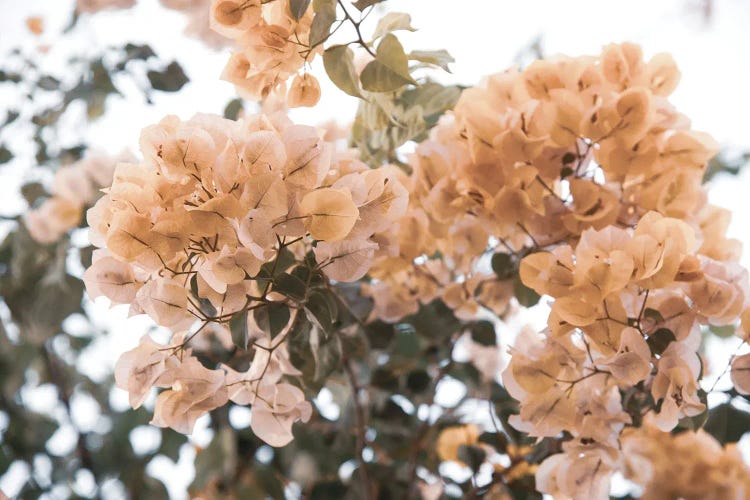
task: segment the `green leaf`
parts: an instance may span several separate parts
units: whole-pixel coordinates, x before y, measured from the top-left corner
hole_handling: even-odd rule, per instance
[[[330,30],[332,25],[336,19],[336,13],[335,4],[324,4],[317,10],[312,22],[310,30],[309,41],[310,47],[313,48],[326,41],[330,34]]]
[[[81,310],[81,302],[84,290],[83,282],[77,278],[66,274],[58,280],[48,281],[52,274],[48,274],[42,282],[38,284],[36,295],[30,304],[32,321],[39,326],[44,326],[52,334],[57,333],[63,320],[72,314]]]
[[[303,379],[309,382],[314,377],[315,369],[315,359],[312,348],[312,337],[313,331],[310,322],[298,321],[287,337],[288,348],[291,363],[302,372]]]
[[[479,389],[482,378],[481,374],[473,364],[469,363],[454,362],[451,366],[448,372],[449,376],[463,383],[470,390]]]
[[[495,346],[497,343],[497,339],[494,326],[491,322],[485,320],[474,323],[470,328],[471,336],[473,341],[485,346]]]
[[[665,328],[661,328],[649,336],[647,343],[653,355],[661,355],[671,342],[676,340],[674,333],[670,330]]]
[[[92,80],[92,84],[97,93],[100,93],[106,95],[110,93],[119,93],[113,82],[108,69],[101,58],[95,61],[91,64]]]
[[[177,462],[179,458],[179,452],[182,445],[187,442],[187,436],[177,432],[169,428],[163,428],[161,435],[161,445],[159,449],[159,454],[165,455],[173,461]]]
[[[308,283],[311,288],[323,287],[326,282],[326,278],[320,270],[310,270],[315,268],[315,264],[313,264],[309,268],[308,265],[301,265],[294,268],[290,274],[299,280],[304,284]]]
[[[156,56],[152,48],[146,44],[140,45],[129,43],[124,46],[124,58],[118,63],[116,67],[119,70],[123,70],[128,61],[137,60],[147,60],[152,57]]]
[[[387,367],[379,367],[374,370],[370,378],[370,386],[389,392],[394,392],[398,390],[399,382],[398,378],[394,372],[386,366]]]
[[[404,109],[399,106],[392,117],[397,126],[393,127],[388,130],[391,136],[390,141],[393,146],[405,144],[408,140],[414,139],[426,129],[426,125],[423,116],[423,111],[421,106],[416,105],[412,107]]]
[[[333,7],[335,10],[336,6],[336,0],[313,0],[312,4],[314,12],[318,12],[323,9]]]
[[[274,261],[268,262],[262,265],[260,271],[254,278],[252,278],[264,283],[270,281],[279,274],[284,272],[296,262],[296,258],[287,247],[283,247]]]
[[[43,90],[50,91],[56,90],[59,88],[60,82],[59,80],[53,77],[48,75],[43,75],[45,76],[40,77],[37,82],[37,86]]]
[[[202,313],[207,317],[213,317],[216,315],[217,311],[214,305],[210,301],[209,299],[200,296],[198,290],[198,285],[197,274],[194,274],[191,278],[190,283],[190,287],[193,297],[198,300],[199,306]]]
[[[358,0],[352,3],[359,11],[362,11],[368,7],[372,5],[376,5],[386,0]]]
[[[481,447],[470,445],[460,445],[458,451],[458,458],[468,466],[469,466],[474,473],[478,472],[479,469],[486,457],[486,452]]]
[[[713,325],[709,325],[709,331],[715,335],[721,338],[727,338],[732,337],[735,333],[736,328],[735,325],[727,325],[721,326]]]
[[[208,446],[197,453],[194,464],[195,468],[195,473],[191,488],[200,489],[204,487],[213,481],[221,479],[223,475],[223,465],[226,459],[222,442],[222,434],[216,431],[212,440]]]
[[[9,162],[14,156],[12,152],[4,145],[0,145],[0,164],[3,164]]]
[[[13,110],[7,110],[6,115],[5,121],[3,122],[3,126],[7,125],[15,121],[20,115],[19,111]]]
[[[341,498],[346,498],[347,488],[339,480],[323,480],[315,482],[310,493],[310,500],[327,500]]]
[[[514,294],[520,305],[527,307],[531,307],[535,305],[539,302],[540,296],[532,289],[523,284],[518,276],[514,279]]]
[[[374,165],[389,161],[394,161],[392,152],[411,139],[418,142],[426,139],[428,130],[437,124],[440,117],[448,110],[453,108],[459,97],[461,90],[456,86],[444,86],[430,81],[422,83],[417,87],[404,87],[394,94],[388,93],[368,93],[366,101],[361,101],[352,127],[351,141],[360,151],[363,160]]]
[[[315,370],[315,382],[323,382],[340,366],[341,356],[341,351],[340,344],[335,336],[330,336],[326,339],[321,341],[313,351],[315,358],[316,365]]]
[[[50,159],[47,149],[47,144],[41,137],[37,132],[34,137],[34,142],[37,147],[35,155],[35,159],[37,163],[42,164]],[[13,156],[8,157],[0,150],[0,159],[5,159],[6,162]]]
[[[84,144],[80,144],[78,145],[66,148],[62,148],[59,155],[61,163],[65,164],[72,163],[81,159],[86,151],[88,147]]]
[[[297,325],[288,336],[288,347],[290,360],[294,366],[302,372],[302,381],[314,392],[319,391],[325,380],[334,370],[338,368],[341,357],[340,344],[336,335],[324,336],[320,329],[312,328],[311,322],[297,322]]]
[[[342,353],[349,359],[362,359],[368,354],[368,345],[365,337],[361,335],[358,329],[351,330],[351,328],[344,333],[336,337],[340,340]],[[337,325],[338,330],[342,331],[341,325]]]
[[[747,165],[750,158],[750,152],[745,151],[741,154],[736,154],[732,151],[722,151],[709,161],[704,173],[703,184],[709,181],[715,176],[719,174],[726,175],[736,175]]]
[[[253,464],[253,474],[259,484],[263,489],[266,495],[274,500],[285,500],[284,486],[276,470],[267,466],[256,463]]]
[[[20,74],[16,73],[9,73],[3,70],[0,70],[0,82],[4,82],[9,81],[13,83],[19,83],[22,79]]]
[[[439,341],[446,340],[455,332],[461,328],[461,323],[455,316],[452,309],[448,308],[442,300],[437,299],[428,304],[422,305],[417,313],[404,319],[404,321],[411,325],[419,337],[432,341],[437,340]]]
[[[258,308],[253,311],[254,318],[258,326],[265,332],[270,334],[271,338],[275,338],[288,325],[291,316],[289,308],[285,305],[281,304],[270,304]]]
[[[664,319],[660,312],[658,310],[651,308],[646,308],[644,311],[644,317],[652,320],[656,323],[663,323]]]
[[[434,82],[427,82],[416,88],[409,89],[405,91],[399,100],[404,102],[408,107],[415,106],[420,106],[423,111],[424,118],[432,120],[433,116],[437,115],[434,120],[436,124],[437,118],[446,111],[453,108],[460,97],[461,91],[459,87],[455,86],[444,86]]]
[[[396,90],[407,84],[416,84],[415,80],[409,75],[408,59],[401,44],[393,34],[387,34],[382,39],[377,49],[376,58],[366,65],[360,76],[362,87],[366,90],[374,92],[388,92]]]
[[[421,50],[413,51],[407,56],[411,60],[415,60],[430,65],[437,66],[450,73],[449,64],[455,61],[453,57],[446,50],[443,49],[439,50],[427,51]]]
[[[412,31],[412,32],[417,30],[411,26],[411,17],[409,14],[396,12],[389,12],[379,20],[373,34],[373,40],[381,37],[393,31],[403,30]]]
[[[424,369],[419,369],[411,372],[407,375],[406,384],[408,389],[414,393],[422,393],[430,387],[432,378],[430,376]]]
[[[297,21],[303,17],[308,8],[310,4],[311,0],[289,0],[289,4],[290,12],[293,18]]]
[[[243,109],[243,101],[239,97],[228,102],[224,109],[223,114],[224,118],[233,120],[237,120],[240,113]]]
[[[410,358],[415,356],[419,353],[420,345],[419,339],[414,329],[411,325],[402,324],[398,325],[393,352],[404,358]]]
[[[29,206],[34,206],[39,199],[47,195],[47,193],[42,184],[38,182],[31,182],[24,184],[21,188],[21,193],[24,198]]]
[[[722,444],[738,442],[746,432],[750,431],[750,413],[739,409],[728,402],[711,409],[709,412],[707,421],[704,426],[704,430],[712,435]]]
[[[395,331],[393,325],[378,320],[372,322],[367,324],[365,332],[372,348],[379,349],[386,349],[390,344],[395,335]]]
[[[142,490],[140,492],[144,498],[148,498],[152,500],[169,500],[170,497],[167,488],[163,482],[153,477],[146,475],[143,480]]]
[[[161,71],[151,70],[147,72],[147,76],[153,89],[168,92],[175,92],[180,90],[189,80],[179,63],[174,61]]]
[[[313,291],[309,296],[305,306],[305,312],[308,320],[320,328],[325,333],[331,333],[333,324],[337,320],[338,309],[335,301],[328,292],[318,291]]]
[[[487,444],[493,447],[502,453],[506,452],[508,445],[508,439],[506,435],[500,432],[484,432],[478,437],[478,442]]]
[[[345,321],[342,315],[346,315],[346,321],[360,323],[360,320],[369,317],[374,305],[374,301],[369,297],[363,296],[361,292],[361,283],[337,283],[334,287],[338,295],[346,305],[339,318],[340,321]]]
[[[306,297],[307,291],[306,282],[301,280],[298,276],[291,274],[285,272],[277,276],[274,280],[273,290],[296,300],[302,300]]]
[[[232,318],[229,326],[233,342],[239,349],[247,350],[249,341],[248,336],[248,311],[244,310],[239,314],[235,314]]]
[[[292,252],[290,251],[288,247],[284,247],[278,254],[276,261],[276,274],[284,271],[288,269],[296,262],[296,258]],[[270,262],[269,265],[273,265]]]
[[[339,89],[352,96],[361,98],[362,96],[359,86],[358,76],[353,61],[353,51],[345,45],[338,45],[326,49],[323,55],[323,61],[326,72],[331,80]]]
[[[79,259],[83,267],[87,269],[92,263],[93,253],[96,247],[92,245],[88,245],[79,249]]]
[[[517,264],[512,255],[505,253],[496,253],[492,255],[491,264],[493,270],[499,279],[504,280],[509,279],[515,276],[517,272]]]

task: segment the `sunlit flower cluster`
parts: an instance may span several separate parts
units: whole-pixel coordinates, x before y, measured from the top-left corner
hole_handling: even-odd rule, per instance
[[[680,74],[670,56],[661,54],[644,63],[640,48],[631,44],[606,46],[599,57],[556,57],[486,78],[482,85],[464,91],[452,115],[443,120],[410,159],[410,210],[400,224],[400,255],[379,262],[370,274],[377,279],[368,289],[375,301],[374,315],[391,322],[416,311],[419,304],[440,297],[460,318],[469,319],[482,305],[501,314],[514,292],[512,281],[502,279],[504,266],[510,278],[517,269],[524,285],[554,300],[546,331],[521,333],[502,381],[512,396],[521,402],[521,411],[510,423],[533,437],[572,435],[559,453],[543,462],[537,474],[537,486],[542,492],[574,498],[607,498],[610,474],[623,468],[619,437],[627,425],[639,425],[643,410],[652,412],[655,425],[665,432],[706,410],[705,394],[699,385],[703,370],[699,353],[701,325],[735,325],[750,303],[747,271],[738,264],[739,243],[725,236],[730,213],[708,204],[702,181],[706,163],[717,152],[715,142],[705,134],[691,130],[689,121],[666,100],[677,84]],[[748,391],[747,356],[736,358],[733,376]],[[495,269],[498,275],[485,277],[488,252],[505,265]],[[492,301],[482,296],[485,278],[493,284]]]
[[[403,180],[410,190],[410,205],[408,213],[399,222],[398,231],[391,236],[399,242],[399,254],[378,262],[370,273],[377,280],[364,289],[374,300],[373,315],[387,321],[397,321],[403,317],[417,312],[419,306],[440,298],[462,319],[472,319],[483,307],[499,315],[507,313],[514,293],[512,281],[498,278],[488,267],[479,265],[480,258],[489,255],[499,243],[491,239],[491,230],[468,206],[469,200],[445,197],[453,181],[451,172],[467,159],[465,149],[453,136],[452,124],[447,122],[434,129],[431,139],[420,144],[410,159],[411,175]]]
[[[636,424],[643,410],[653,409],[653,424],[665,433],[673,429],[682,418],[694,417],[706,411],[705,393],[701,393],[702,362],[697,352],[701,341],[700,324],[734,324],[748,304],[748,273],[734,262],[715,261],[696,252],[699,247],[694,230],[685,222],[649,211],[632,230],[611,226],[600,230],[586,229],[574,249],[569,244],[529,255],[521,262],[521,279],[539,293],[554,297],[546,333],[526,332],[517,342],[502,380],[512,396],[521,402],[521,412],[511,423],[533,436],[553,436],[566,430],[574,439],[564,444],[564,454],[555,455],[543,463],[537,477],[539,490],[578,498],[600,498],[609,492],[609,473],[620,468],[619,437],[625,424]]]
[[[232,83],[243,97],[253,100],[259,100],[266,97],[275,89],[285,86],[288,79],[296,74],[322,50],[322,45],[310,48],[310,31],[314,14],[311,6],[297,19],[291,13],[289,0],[277,0],[266,2],[259,0],[212,0],[210,12],[211,27],[220,34],[234,41],[238,49],[232,53],[221,78]],[[289,103],[291,107],[316,105],[320,97],[320,87],[315,77],[308,73],[296,75],[289,90]]]
[[[621,440],[624,454],[627,458],[625,472],[627,477],[644,488],[642,498],[654,499],[681,498],[688,500],[711,500],[747,498],[750,494],[750,471],[735,443],[723,446],[704,430],[682,432],[676,435],[663,432],[647,421],[641,428],[629,428],[624,432]]]
[[[519,255],[530,247],[542,247],[577,237],[588,227],[599,229],[613,224],[632,225],[646,212],[653,209],[672,217],[684,218],[706,205],[700,186],[703,165],[716,152],[712,138],[689,129],[689,122],[665,99],[677,84],[680,75],[671,57],[661,54],[644,64],[639,47],[626,44],[607,46],[600,57],[557,58],[535,62],[523,71],[512,69],[486,79],[481,86],[464,90],[452,116],[444,119],[410,159],[412,203],[409,217],[402,222],[403,232],[412,245],[402,246],[402,267],[409,267],[416,256],[430,257],[439,251],[442,261],[431,266],[450,269],[450,284],[478,273],[477,259],[487,250]],[[437,295],[413,292],[420,287],[405,288],[401,276],[380,293],[394,296],[417,295],[424,303]],[[408,302],[395,301],[380,308],[401,307],[395,314],[381,313],[394,318],[414,310],[417,297]],[[478,289],[467,279],[467,285],[454,286],[451,303],[462,295],[476,295]],[[497,291],[513,289],[507,283],[496,285]],[[393,262],[387,262],[387,274],[392,275]],[[478,307],[469,301],[470,311]]]
[[[315,270],[336,281],[356,281],[366,274],[374,257],[399,251],[381,235],[405,212],[409,195],[390,168],[369,169],[349,151],[336,151],[333,145],[323,140],[319,129],[293,124],[281,113],[233,121],[210,115],[198,115],[184,123],[172,115],[143,131],[140,142],[143,162],[118,164],[112,185],[87,215],[92,243],[100,247],[84,277],[90,297],[106,296],[114,303],[130,304],[131,314],[147,313],[156,323],[177,332],[170,345],[161,346],[146,338],[138,348],[125,354],[118,364],[118,385],[130,391],[133,407],[141,404],[152,386],[169,388],[157,397],[154,423],[189,433],[197,417],[227,401],[253,405],[253,429],[265,441],[278,447],[290,439],[293,420],[309,418],[310,409],[299,389],[279,380],[284,375],[300,374],[289,362],[285,346],[286,335],[304,315],[305,291],[292,296],[276,289],[272,276],[314,258]],[[208,369],[190,355],[189,340],[211,325],[226,332],[231,322],[249,311],[281,304],[291,310],[281,332],[270,333],[247,315],[247,343],[256,351],[248,370],[238,371],[229,367]],[[284,251],[293,260],[281,262]]]
[[[43,245],[53,243],[82,222],[84,210],[93,203],[100,194],[100,189],[111,184],[116,161],[126,159],[126,155],[111,157],[96,153],[89,153],[82,159],[70,165],[61,167],[56,171],[51,190],[52,196],[37,207],[30,210],[24,215],[24,222],[32,238]]]

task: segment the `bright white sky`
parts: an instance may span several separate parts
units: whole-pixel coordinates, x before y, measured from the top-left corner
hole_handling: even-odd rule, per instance
[[[667,50],[673,54],[682,72],[682,81],[672,99],[679,109],[691,117],[696,128],[710,132],[721,144],[750,149],[747,120],[750,115],[750,101],[746,94],[750,80],[750,59],[746,53],[750,43],[750,2],[743,0],[714,0],[710,21],[703,18],[703,2],[698,0],[563,1],[549,0],[388,0],[387,10],[409,12],[419,32],[398,34],[407,49],[446,49],[456,58],[452,75],[439,75],[440,81],[473,84],[483,75],[503,70],[512,62],[518,51],[542,34],[544,53],[595,54],[607,43],[625,41],[641,43],[647,56]],[[140,129],[171,113],[187,119],[196,112],[221,112],[226,102],[235,96],[232,86],[217,79],[226,59],[226,51],[214,51],[181,35],[184,20],[181,14],[165,10],[154,0],[139,0],[137,7],[127,11],[104,12],[82,20],[74,38],[58,42],[53,38],[68,21],[73,0],[0,0],[0,55],[13,46],[52,43],[52,50],[41,65],[54,74],[65,71],[64,56],[73,53],[94,54],[102,47],[127,41],[150,44],[163,60],[178,59],[192,80],[180,93],[156,95],[154,105],[146,105],[132,81],[117,81],[126,96],[109,100],[107,114],[85,134],[91,147],[115,153],[125,148],[136,149]],[[141,318],[126,319],[122,307],[109,312],[104,303],[93,304],[94,316],[113,331],[108,339],[99,342],[95,358],[102,363],[87,368],[93,376],[107,372],[121,352],[134,346],[149,322]],[[746,194],[750,185],[750,171],[743,175],[718,179],[713,186],[711,200],[734,211],[735,217],[730,233],[750,244],[750,220],[745,218]],[[329,85],[319,60],[313,66],[323,85],[323,99],[314,110],[295,111],[295,120],[314,125],[333,118],[344,124],[353,116],[357,102]],[[16,213],[20,205],[17,188],[27,176],[25,169],[33,157],[32,145],[12,143],[19,151],[19,160],[0,168],[0,213]],[[185,488],[192,478],[192,450],[185,447],[178,467],[168,462],[155,467],[156,475],[170,474],[170,491],[175,498],[186,498]],[[44,18],[47,32],[39,40],[29,35],[23,20],[34,14]],[[19,470],[0,479],[0,487],[12,495],[25,474]],[[0,118],[11,104],[11,94],[0,88]],[[82,131],[73,129],[65,136],[74,145]],[[194,438],[204,444],[209,435],[199,431]],[[716,345],[718,351],[731,352],[734,345]],[[28,395],[31,400],[43,399],[42,392]],[[746,251],[743,263],[750,264]]]

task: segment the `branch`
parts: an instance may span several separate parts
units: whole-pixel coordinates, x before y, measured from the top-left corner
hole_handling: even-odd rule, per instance
[[[409,471],[407,476],[410,482],[409,489],[408,498],[412,499],[417,497],[418,492],[417,483],[417,464],[420,453],[424,446],[424,441],[431,427],[429,412],[427,417],[418,430],[416,440],[413,446],[409,464]],[[452,358],[448,363],[441,368],[434,379],[432,393],[426,407],[430,410],[434,403],[436,395],[436,390],[438,385],[442,379],[450,370],[454,366]]]
[[[359,398],[360,387],[353,369],[349,360],[343,360],[343,368],[347,375],[352,391],[353,395],[352,399],[355,407],[356,445],[356,454],[359,465],[360,475],[364,492],[364,500],[372,500],[372,486],[370,480],[368,467],[363,455],[365,444],[366,417]]]
[[[50,377],[50,382],[56,386],[58,390],[60,399],[64,406],[69,419],[72,425],[73,423],[72,413],[70,399],[72,391],[67,382],[67,376],[59,367],[59,358],[45,344],[41,348],[41,353],[44,360],[45,366]],[[81,462],[82,467],[89,470],[96,480],[98,478],[98,474],[94,466],[94,462],[89,449],[87,448],[84,435],[76,428],[77,437],[76,452]]]
[[[359,21],[355,21],[348,12],[342,0],[337,0],[344,13],[346,19],[349,20],[354,27],[357,35],[357,40],[352,43],[357,43],[365,49],[372,57],[376,57],[376,55],[371,49],[367,43],[362,37],[360,29],[360,25],[364,18]]]

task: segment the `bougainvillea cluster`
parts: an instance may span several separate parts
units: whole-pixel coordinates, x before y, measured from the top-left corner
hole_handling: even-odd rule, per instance
[[[383,236],[407,208],[407,192],[390,168],[369,169],[348,151],[336,151],[333,144],[325,142],[316,128],[292,124],[285,116],[278,114],[234,121],[211,115],[199,115],[185,122],[170,116],[143,131],[141,138],[142,163],[119,163],[108,191],[88,213],[91,242],[100,247],[84,277],[90,296],[104,295],[114,303],[130,304],[131,314],[146,313],[157,323],[176,332],[169,345],[159,345],[146,336],[138,347],[122,356],[116,368],[116,382],[130,393],[131,406],[140,407],[152,386],[167,388],[157,397],[153,423],[189,433],[198,417],[230,400],[240,404],[253,404],[253,431],[268,443],[278,447],[291,441],[291,424],[298,419],[306,420],[312,411],[299,388],[279,379],[301,374],[289,361],[284,340],[305,314],[303,307],[315,298],[308,292],[312,280],[356,281],[366,273],[376,255],[398,252]],[[249,366],[227,365],[214,369],[205,368],[191,353],[191,339],[210,330],[226,337],[237,321],[246,349],[240,350]]]
[[[750,492],[750,472],[736,444],[721,445],[715,438],[703,430],[682,432],[676,435],[659,431],[648,418],[640,428],[629,427],[623,434],[621,441],[626,463],[625,472],[627,477],[643,488],[643,498],[699,498],[704,499],[745,498]]]
[[[725,237],[730,213],[708,203],[702,182],[705,165],[718,149],[711,137],[691,129],[689,121],[666,100],[680,78],[672,58],[662,53],[645,62],[639,47],[629,44],[606,46],[598,57],[556,57],[486,78],[480,86],[464,91],[455,109],[416,150],[410,161],[410,211],[400,223],[400,255],[379,262],[370,274],[378,280],[369,286],[377,317],[395,322],[438,296],[460,317],[470,317],[482,308],[502,313],[519,290],[510,279],[517,268],[522,286],[552,299],[547,329],[540,333],[525,329],[511,348],[511,361],[502,378],[506,388],[522,405],[510,424],[538,439],[570,433],[561,453],[549,457],[537,471],[537,486],[542,492],[574,498],[606,498],[611,474],[623,469],[621,435],[626,427],[639,426],[644,413],[652,414],[652,425],[665,432],[674,429],[681,420],[705,414],[707,394],[699,388],[703,372],[699,351],[702,325],[735,325],[750,303],[747,271],[738,264],[740,244]],[[734,381],[746,380],[747,355],[734,360]],[[489,254],[496,272],[485,279]]]
[[[298,72],[318,54],[322,52],[322,45],[312,46],[310,38],[313,15],[313,6],[303,2],[304,12],[292,12],[292,3],[286,0],[263,2],[259,0],[212,0],[210,26],[220,34],[234,41],[237,48],[232,54],[221,77],[235,85],[240,94],[250,99],[257,100],[264,98],[280,86],[285,87],[287,80]],[[290,106],[313,106],[319,101],[320,89],[316,77],[306,72],[295,77],[290,88]]]
[[[441,65],[451,57],[437,52],[406,53],[391,31],[412,30],[409,15],[395,13],[381,19],[369,44],[358,29],[375,2],[355,2],[362,16],[355,22],[341,2],[213,0],[208,10],[211,28],[235,45],[223,76],[246,98],[260,101],[267,113],[234,120],[199,114],[185,122],[171,115],[141,132],[141,162],[121,162],[106,179],[89,179],[85,165],[59,171],[52,198],[26,218],[31,233],[38,241],[52,241],[76,223],[96,188],[111,184],[87,215],[91,242],[98,247],[84,278],[90,297],[104,296],[172,331],[171,341],[161,345],[147,335],[117,363],[115,380],[138,409],[158,387],[152,424],[190,434],[198,418],[230,402],[252,406],[252,432],[276,448],[293,440],[292,423],[312,418],[303,365],[289,340],[306,324],[305,354],[318,361],[336,308],[350,308],[337,284],[357,281],[356,293],[372,301],[362,318],[348,310],[356,325],[334,341],[366,333],[369,324],[395,324],[398,331],[414,329],[408,321],[427,307],[445,306],[460,331],[448,332],[451,351],[435,364],[438,382],[453,366],[454,346],[464,349],[484,388],[503,390],[519,404],[502,434],[489,410],[497,436],[517,431],[540,442],[554,438],[557,447],[544,450],[499,439],[489,444],[476,424],[447,425],[432,445],[439,461],[492,470],[485,495],[505,498],[507,484],[534,478],[533,487],[556,498],[608,498],[613,474],[620,473],[644,487],[650,497],[743,498],[749,475],[735,448],[723,448],[699,428],[708,411],[700,344],[707,327],[728,327],[744,340],[750,333],[750,285],[747,271],[739,265],[740,243],[726,237],[730,213],[708,203],[703,174],[718,145],[698,130],[667,100],[681,77],[673,59],[664,53],[645,60],[638,45],[608,44],[598,56],[557,56],[490,76],[478,86],[464,89],[451,114],[436,96],[447,89],[431,82],[431,93],[408,95],[421,84],[410,75],[420,64]],[[413,154],[386,151],[387,163],[364,164],[357,150],[339,150],[319,128],[293,124],[280,108],[316,105],[321,89],[308,67],[327,39],[348,19],[359,40],[326,49],[326,71],[340,89],[367,102],[354,124],[368,148],[367,123],[380,121],[384,133],[419,122],[419,132],[393,131],[394,144],[417,139]],[[509,350],[510,360],[503,372],[494,327],[540,299],[550,307],[546,329],[522,328]],[[366,418],[358,400],[363,392],[347,360],[340,361],[349,378],[356,411],[358,475],[366,476]],[[750,353],[732,357],[731,376],[738,394],[750,394]],[[357,43],[373,56],[358,76],[348,45]],[[444,488],[425,474],[418,488],[425,498],[439,498]],[[203,357],[206,338],[217,341],[225,355],[209,362]],[[197,12],[202,2],[163,2],[170,7]],[[384,354],[372,358],[373,373],[391,360]],[[682,477],[679,486],[664,485],[662,477]],[[413,478],[417,478],[418,447],[411,458]],[[345,16],[334,30],[338,3]]]

